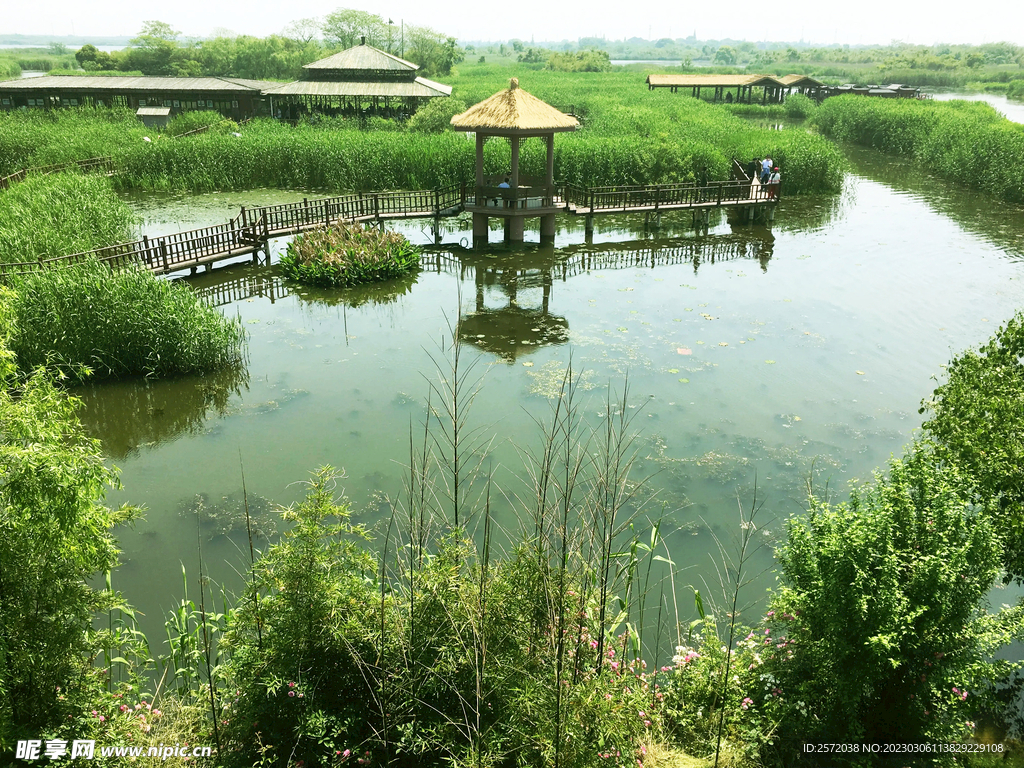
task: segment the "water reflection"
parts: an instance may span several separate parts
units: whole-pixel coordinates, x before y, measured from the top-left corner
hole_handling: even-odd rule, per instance
[[[880,153],[872,149],[853,145],[844,145],[844,150],[856,174],[882,183],[898,191],[924,200],[929,206],[957,223],[966,230],[980,236],[1018,259],[1024,258],[1024,233],[1019,224],[1024,213],[1024,207],[994,199],[991,195],[961,187],[942,177],[940,172],[930,173],[926,167],[916,160]],[[915,226],[915,222],[907,221],[907,227]]]
[[[558,261],[553,248],[541,246],[537,251],[504,254],[496,258],[486,254],[464,253],[460,259],[463,268],[472,268],[475,291],[475,310],[462,318],[459,327],[459,339],[510,364],[524,354],[528,354],[544,346],[554,346],[566,343],[569,337],[569,324],[566,318],[549,313],[551,293]],[[499,307],[488,307],[486,301],[495,294],[499,295]],[[534,297],[539,290],[539,307]]]
[[[88,433],[100,436],[106,455],[117,460],[135,455],[144,447],[160,445],[186,435],[196,435],[205,431],[208,418],[212,415],[222,416],[228,413],[230,400],[249,388],[248,369],[244,364],[201,376],[187,376],[163,380],[152,380],[139,378],[99,383],[76,388],[73,393],[81,399],[80,418]]]

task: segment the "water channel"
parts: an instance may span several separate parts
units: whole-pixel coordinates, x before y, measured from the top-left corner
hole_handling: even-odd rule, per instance
[[[325,463],[346,469],[344,485],[359,521],[378,527],[388,514],[381,498],[400,493],[411,425],[421,424],[430,381],[461,306],[464,360],[475,360],[482,385],[469,421],[492,446],[486,464],[507,493],[521,489],[522,449],[538,445],[534,417],[543,419],[567,362],[583,372],[586,417],[598,425],[608,385],[619,391],[628,377],[631,411],[641,432],[636,477],[650,476],[659,500],[645,512],[665,519],[679,584],[715,585],[715,534],[727,542],[737,527],[737,500],[749,505],[755,476],[767,531],[781,532],[781,520],[804,509],[806,480],[842,496],[849,480],[866,477],[909,441],[922,421],[918,408],[953,353],[986,340],[1024,301],[1024,238],[1018,223],[1023,210],[951,186],[908,163],[850,147],[853,170],[842,196],[785,198],[772,229],[718,218],[705,236],[693,231],[688,214],[665,215],[658,233],[644,233],[642,216],[599,218],[592,244],[586,244],[582,220],[561,217],[554,247],[532,243],[511,251],[495,241],[484,253],[464,250],[469,221],[447,220],[439,266],[397,283],[364,290],[326,291],[288,285],[272,267],[229,266],[187,280],[242,321],[250,335],[246,372],[157,382],[128,381],[83,387],[83,421],[121,471],[124,488],[109,499],[145,504],[146,519],[120,534],[124,563],[112,580],[145,615],[141,625],[150,637],[161,637],[165,612],[180,598],[182,565],[193,581],[198,574],[196,506],[216,511],[217,522],[203,526],[203,557],[212,579],[234,590],[249,557],[240,517],[240,453],[251,505],[271,538],[274,518],[262,509],[298,500],[309,471]],[[317,193],[259,190],[236,194],[132,196],[148,235],[222,222],[244,205],[294,201]],[[417,243],[433,242],[423,222],[404,222],[397,227]],[[516,512],[506,503],[498,513],[504,528],[516,529]],[[774,580],[767,574],[753,589],[755,598]],[[754,567],[772,564],[768,547]]]

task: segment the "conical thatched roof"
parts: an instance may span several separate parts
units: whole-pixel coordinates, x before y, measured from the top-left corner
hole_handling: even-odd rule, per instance
[[[564,131],[575,130],[578,126],[578,120],[561,112],[520,88],[516,78],[512,78],[508,89],[502,90],[451,119],[451,125],[456,129],[468,131],[505,132]]]
[[[417,65],[369,45],[364,43],[323,59],[304,65],[304,69],[308,72],[333,71],[373,71],[412,72],[418,69]]]

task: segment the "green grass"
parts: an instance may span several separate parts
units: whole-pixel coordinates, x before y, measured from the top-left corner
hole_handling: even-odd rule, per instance
[[[474,145],[464,134],[411,132],[384,120],[361,126],[356,121],[326,119],[294,128],[263,119],[244,127],[241,137],[212,132],[171,142],[142,127],[129,111],[84,110],[0,115],[0,173],[10,168],[112,154],[123,172],[115,182],[119,189],[182,190],[204,191],[260,187],[301,188],[330,190],[423,189],[474,178]],[[773,131],[757,127],[729,113],[725,108],[661,90],[648,92],[641,74],[625,71],[571,74],[486,64],[474,66],[450,79],[454,98],[471,105],[507,86],[509,76],[519,76],[523,88],[559,108],[572,108],[585,119],[581,131],[556,137],[556,175],[560,180],[583,185],[646,184],[687,181],[706,182],[728,178],[730,157],[771,156],[780,160],[789,193],[838,192],[845,167],[843,156],[829,142],[802,129]],[[509,168],[508,142],[489,141],[485,152],[486,172],[495,175]],[[522,159],[524,173],[541,176],[544,166],[544,145],[536,139],[525,142]]]
[[[137,218],[125,202],[114,193],[110,180],[104,177],[65,173],[47,175],[31,175],[25,180],[0,193],[0,262],[22,262],[86,251],[133,239]]]
[[[288,244],[287,252],[280,263],[285,275],[300,282],[323,287],[348,287],[391,280],[409,273],[419,265],[419,253],[404,236],[394,232],[384,232],[354,224],[340,223],[328,229],[316,230],[297,237]]]
[[[22,370],[30,370],[40,365],[59,370],[74,380],[81,379],[87,366],[98,379],[133,375],[162,376],[203,372],[242,364],[245,334],[239,319],[227,319],[217,310],[202,303],[189,288],[136,269],[114,272],[102,264],[91,262],[68,269],[37,271],[13,280],[15,329],[10,345]]]
[[[1024,126],[1005,119],[986,103],[953,101],[945,102],[869,99],[856,96],[842,96],[828,99],[817,110],[813,121],[826,135],[892,153],[911,156],[957,185],[978,189],[1008,202],[1023,203],[1024,198]]]

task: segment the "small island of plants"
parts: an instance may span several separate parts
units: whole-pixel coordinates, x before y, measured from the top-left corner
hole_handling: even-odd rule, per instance
[[[419,263],[419,251],[400,233],[373,229],[340,221],[333,226],[310,232],[296,238],[288,245],[287,252],[281,259],[280,264],[285,275],[300,282],[323,287],[349,287],[399,278],[417,268]]]

